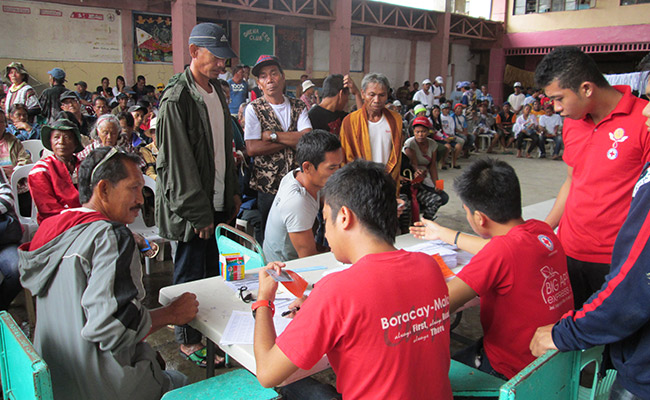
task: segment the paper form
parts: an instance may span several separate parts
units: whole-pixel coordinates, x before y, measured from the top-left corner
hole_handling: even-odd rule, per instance
[[[233,311],[220,341],[219,345],[246,344],[253,345],[255,320],[253,317],[251,312]],[[291,321],[291,319],[277,316],[273,318],[276,333],[277,335],[281,334]]]

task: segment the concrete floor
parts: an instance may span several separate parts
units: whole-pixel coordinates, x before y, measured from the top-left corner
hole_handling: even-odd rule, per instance
[[[491,155],[507,162],[515,168],[520,181],[522,193],[522,207],[554,198],[562,185],[566,176],[566,166],[563,162],[546,159],[519,159],[512,155]],[[205,370],[196,366],[179,355],[178,346],[174,341],[173,329],[163,328],[146,339],[156,350],[160,351],[167,363],[168,368],[178,370],[188,375],[191,381],[195,382],[205,378]],[[445,179],[445,188],[450,197],[449,203],[439,210],[437,222],[445,226],[466,232],[471,232],[459,199],[453,191],[452,186],[453,179],[464,170],[440,171],[440,179]],[[158,292],[160,288],[171,284],[172,276],[172,262],[167,261],[152,263],[152,274],[144,277],[144,283],[148,294],[145,300],[145,306],[152,308],[158,307]],[[464,312],[461,323],[453,332],[475,340],[482,336],[479,318],[479,309],[476,307]],[[24,299],[21,293],[11,306],[10,311],[19,324],[27,319],[24,309]],[[331,370],[316,375],[316,379],[334,383],[335,377]],[[473,154],[470,159],[461,159],[460,164],[463,168],[470,164],[473,160],[488,156],[484,153]],[[452,340],[452,353],[464,347],[462,343]],[[223,368],[217,370],[217,374],[226,373],[229,369]],[[240,367],[233,359],[231,368]]]

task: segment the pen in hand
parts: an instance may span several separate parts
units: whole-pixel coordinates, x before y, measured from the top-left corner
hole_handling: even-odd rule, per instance
[[[298,305],[297,307],[289,309],[289,310],[282,313],[281,316],[284,317],[288,316],[289,315],[294,312],[296,312],[300,310],[300,308]]]

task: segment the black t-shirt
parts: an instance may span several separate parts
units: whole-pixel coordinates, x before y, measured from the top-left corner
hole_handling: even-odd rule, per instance
[[[334,134],[338,137],[340,132],[342,121],[348,113],[344,111],[330,111],[318,105],[316,105],[307,112],[312,125],[313,129],[322,129]]]

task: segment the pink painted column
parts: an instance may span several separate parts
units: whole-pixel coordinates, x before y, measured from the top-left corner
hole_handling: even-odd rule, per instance
[[[504,100],[503,85],[503,79],[505,71],[506,62],[505,61],[505,52],[500,45],[497,47],[493,47],[490,51],[490,60],[488,78],[488,91],[493,97],[495,104],[502,104]]]
[[[174,73],[178,73],[183,71],[185,65],[190,63],[191,59],[189,52],[188,40],[192,29],[196,24],[196,0],[173,0],[171,4],[172,28],[173,67]]]
[[[451,12],[447,12],[438,16],[438,33],[432,37],[431,43],[430,60],[429,79],[433,80],[437,76],[447,77],[449,56],[450,36],[449,30],[450,26]]]
[[[508,0],[492,0],[492,6],[491,19],[495,21],[507,22],[508,10]]]
[[[122,48],[123,75],[125,79],[125,83],[129,86],[135,84],[134,73],[134,39],[132,10],[121,9],[121,14]]]
[[[351,32],[351,10],[352,12],[351,0],[334,0],[336,19],[330,23],[330,36],[329,69],[329,74],[347,74],[350,69],[350,54]]]

